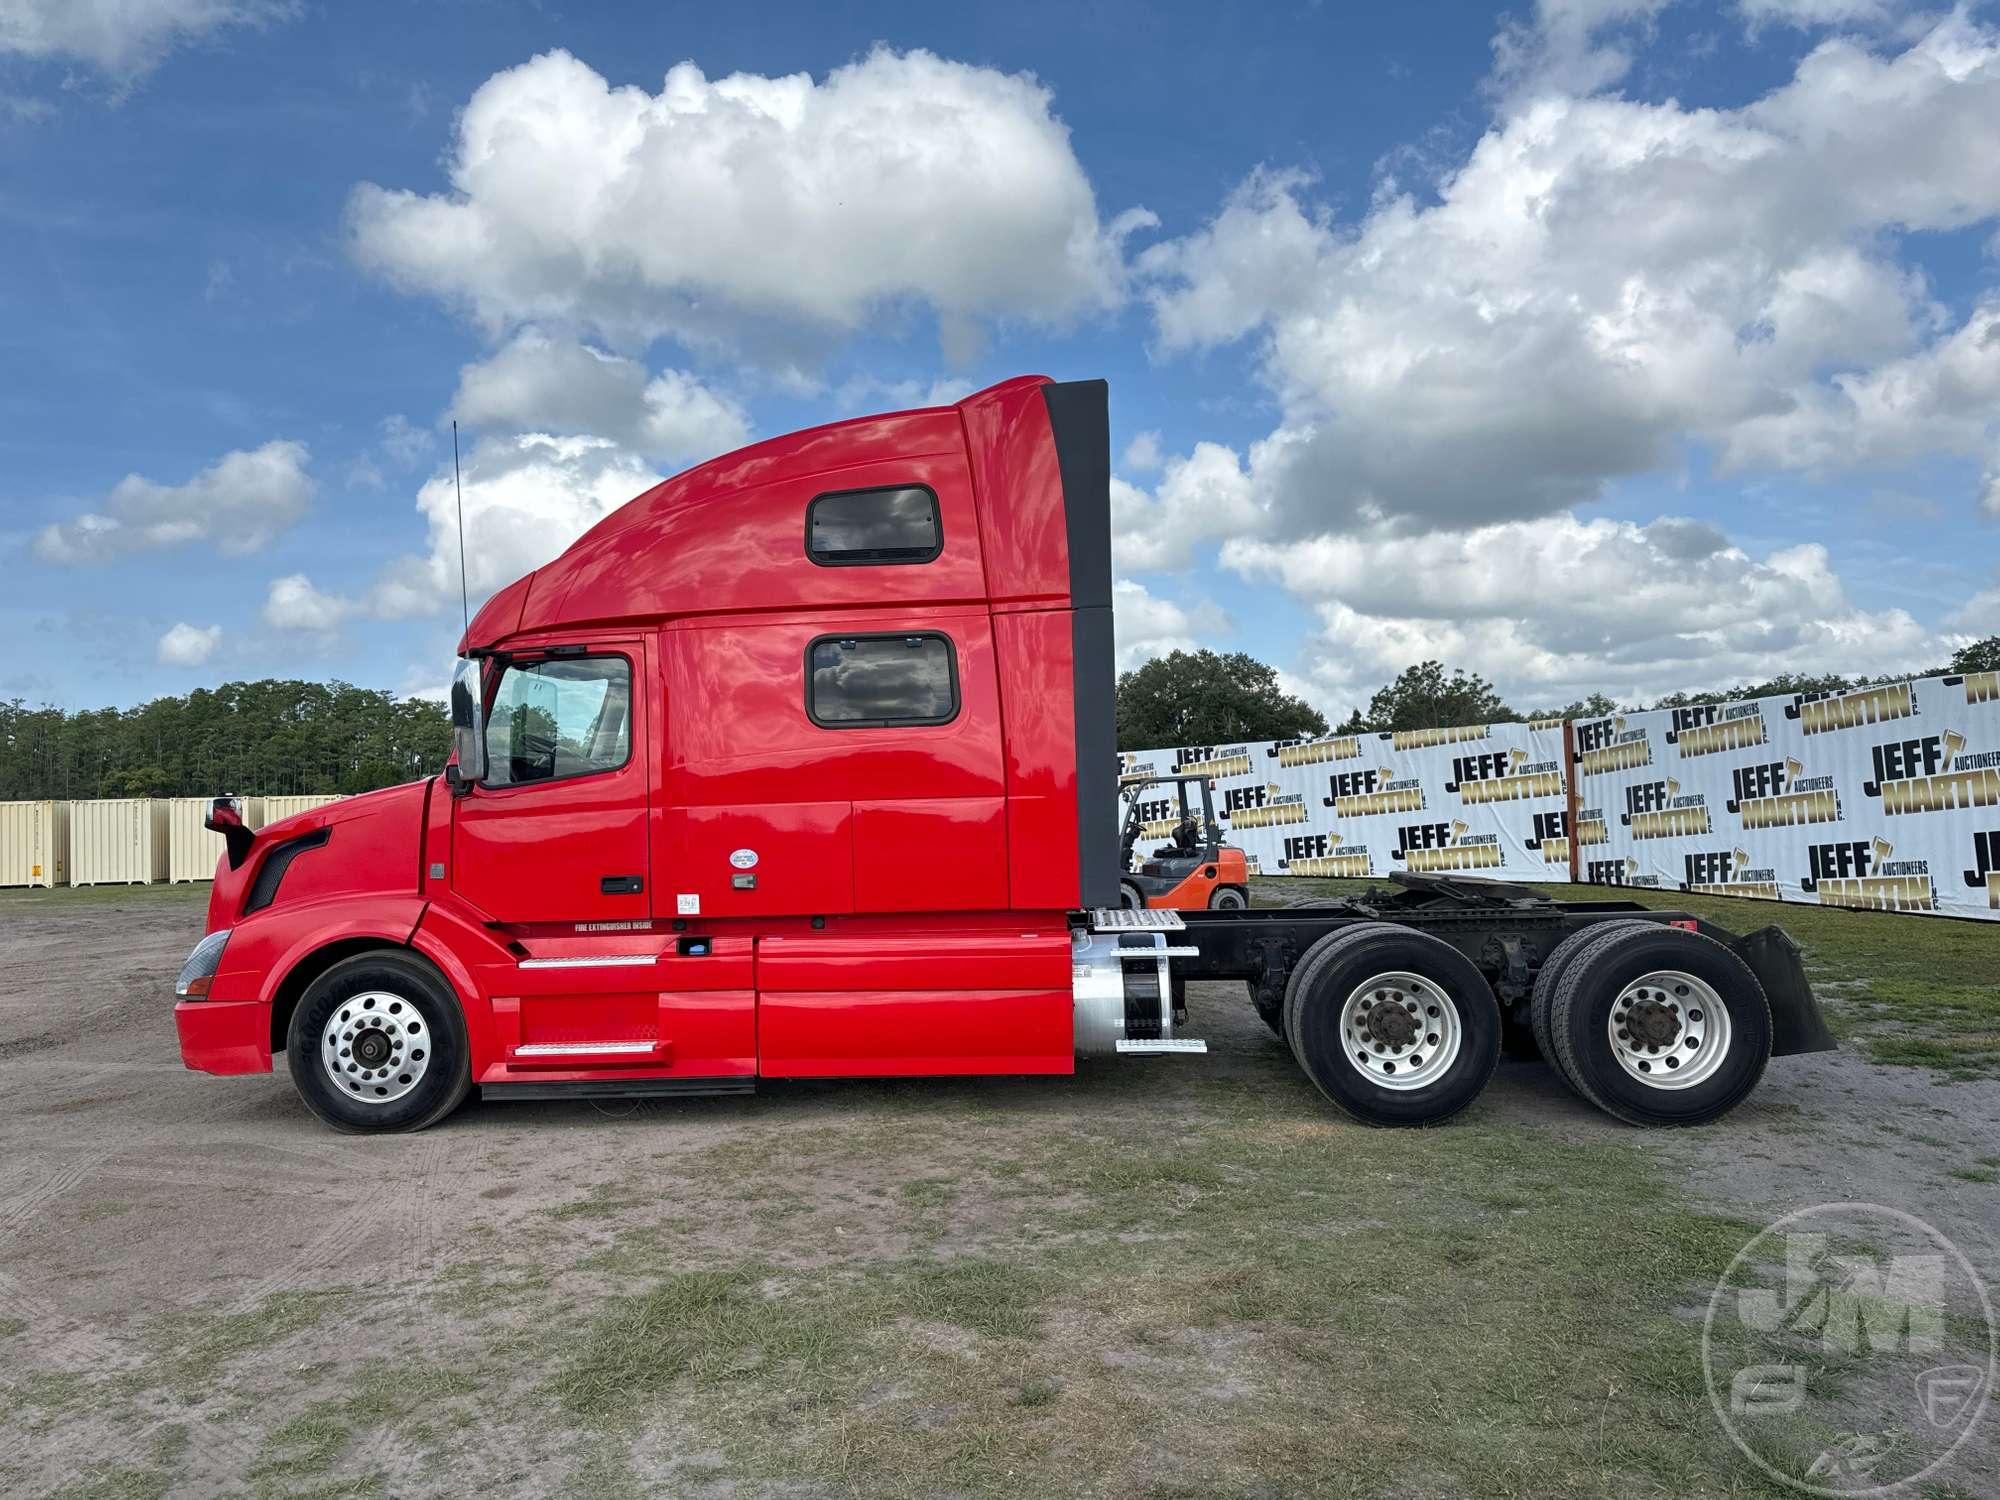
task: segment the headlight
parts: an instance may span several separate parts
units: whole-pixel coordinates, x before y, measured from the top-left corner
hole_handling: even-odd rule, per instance
[[[181,969],[175,985],[175,996],[183,998],[201,998],[206,996],[230,935],[230,929],[221,929],[206,936],[192,951]]]

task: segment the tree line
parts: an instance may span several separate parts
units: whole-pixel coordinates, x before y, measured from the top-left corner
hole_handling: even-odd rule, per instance
[[[131,709],[70,710],[0,701],[0,800],[181,795],[355,793],[438,773],[450,750],[450,726],[442,704],[346,684],[267,679],[159,698]],[[1243,653],[1173,652],[1119,676],[1116,695],[1118,745],[1127,750],[1303,737],[1330,732],[1324,715],[1282,688],[1275,669]],[[1597,718],[1616,712],[1794,693],[1843,690],[1898,678],[1784,675],[1709,692],[1676,694],[1649,704],[1622,704],[1603,695],[1519,712],[1483,677],[1427,660],[1405,669],[1334,731],[1356,733],[1549,718]],[[2000,635],[1956,651],[1949,662],[1915,676],[2000,670]]]
[[[1621,703],[1601,693],[1563,704],[1517,711],[1484,677],[1428,660],[1407,668],[1331,731],[1325,717],[1305,700],[1283,691],[1276,670],[1241,652],[1175,651],[1119,676],[1116,700],[1118,744],[1121,751],[1307,737],[1329,733],[1351,734],[1544,719],[1591,719],[1617,713],[1799,693],[1832,692],[1917,677],[2000,670],[2000,634],[1955,651],[1949,662],[1922,672],[1875,678],[1788,674],[1710,691],[1676,693],[1649,703]]]
[[[440,772],[450,748],[449,718],[441,704],[346,684],[267,679],[155,699],[134,708],[71,711],[14,700],[0,703],[0,800],[241,794],[352,794]]]

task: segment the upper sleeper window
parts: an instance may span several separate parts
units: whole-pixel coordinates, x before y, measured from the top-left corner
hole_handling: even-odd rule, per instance
[[[938,556],[942,548],[940,511],[936,494],[923,486],[900,486],[840,492],[818,496],[807,507],[806,547],[813,562],[829,566],[927,563]]]

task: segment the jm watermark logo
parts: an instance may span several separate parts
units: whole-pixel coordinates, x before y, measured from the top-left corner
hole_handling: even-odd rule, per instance
[[[1739,1449],[1766,1475],[1808,1494],[1843,1497],[1882,1494],[1922,1480],[1945,1464],[1978,1426],[1993,1391],[1996,1373],[1996,1323],[1987,1289],[1965,1256],[1933,1226],[1901,1211],[1873,1204],[1843,1203],[1804,1209],[1772,1224],[1739,1251],[1711,1296],[1701,1340],[1708,1392],[1717,1417]]]

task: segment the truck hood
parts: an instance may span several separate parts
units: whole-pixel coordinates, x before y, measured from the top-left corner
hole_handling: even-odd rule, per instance
[[[207,931],[230,927],[257,913],[245,909],[254,902],[258,910],[331,896],[371,893],[406,895],[419,891],[423,831],[428,800],[439,780],[431,778],[354,796],[275,821],[258,830],[247,858],[233,870],[225,859],[217,870],[207,916]]]

